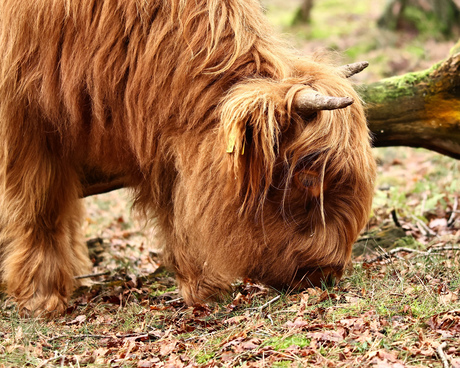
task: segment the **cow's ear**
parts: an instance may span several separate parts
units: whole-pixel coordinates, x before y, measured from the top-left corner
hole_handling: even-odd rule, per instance
[[[257,79],[238,84],[227,95],[221,106],[221,112],[222,144],[229,163],[229,171],[238,186],[238,190],[244,201],[244,207],[261,206],[265,198],[272,181],[273,169],[277,156],[281,128],[282,113],[285,103],[283,94],[278,85],[272,81]]]

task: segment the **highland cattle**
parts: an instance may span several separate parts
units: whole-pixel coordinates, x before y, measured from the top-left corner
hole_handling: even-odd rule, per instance
[[[132,189],[135,206],[149,221],[154,221],[162,238],[164,262],[174,271],[184,300],[190,304],[217,298],[229,291],[235,279],[247,277],[277,288],[303,288],[340,277],[350,261],[351,247],[369,217],[376,171],[363,107],[347,77],[361,69],[360,65],[336,68],[320,56],[304,57],[278,39],[268,25],[258,0],[4,0],[0,1],[0,277],[23,313],[62,313],[74,288],[79,285],[76,276],[90,272],[91,267],[82,233],[82,196],[96,192],[99,184],[115,183]]]

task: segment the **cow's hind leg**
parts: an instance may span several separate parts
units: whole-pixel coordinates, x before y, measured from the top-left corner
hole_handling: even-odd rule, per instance
[[[0,175],[1,192],[0,197],[0,244],[2,256],[2,278],[6,285],[8,294],[15,298],[21,311],[27,314],[32,313],[37,314],[43,312],[50,314],[63,312],[70,294],[76,285],[75,276],[89,271],[90,265],[86,247],[83,241],[81,233],[82,203],[79,199],[79,181],[78,176],[73,168],[63,163],[63,159],[54,157],[49,152],[33,151],[32,144],[10,154],[2,160],[7,166]]]

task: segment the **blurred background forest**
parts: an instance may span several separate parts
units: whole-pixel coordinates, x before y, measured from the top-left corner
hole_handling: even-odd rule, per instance
[[[383,77],[398,75],[411,71],[426,69],[434,63],[446,57],[450,49],[460,37],[460,0],[411,0],[376,0],[372,1],[358,0],[262,0],[267,10],[267,14],[272,23],[298,47],[307,53],[320,49],[336,50],[341,54],[346,62],[361,60],[368,60],[371,66],[368,70],[358,76],[358,81],[372,82]],[[311,6],[308,19],[299,15],[306,4]],[[444,2],[452,11],[439,9]]]

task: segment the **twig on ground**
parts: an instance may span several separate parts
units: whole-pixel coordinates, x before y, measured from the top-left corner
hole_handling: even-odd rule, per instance
[[[397,214],[396,209],[392,209],[391,214],[393,221],[397,227],[402,228],[402,227],[399,221]]]
[[[110,338],[114,339],[133,338],[139,338],[151,336],[155,336],[153,332],[149,331],[150,332],[142,332],[123,335],[103,335],[89,334],[67,335],[69,334],[55,336],[51,338],[47,339],[47,342],[51,342],[58,339],[65,338],[69,339],[70,338],[74,339],[85,338],[93,338],[97,339]]]
[[[442,362],[444,368],[450,368],[450,365],[446,355],[445,354],[443,350],[447,346],[446,342],[444,342],[438,346],[436,350],[436,351]]]
[[[164,304],[168,305],[169,304],[181,301],[183,298],[181,297],[178,298],[167,301],[166,300]]]
[[[184,342],[188,342],[192,340],[200,339],[205,337],[209,337],[214,335],[222,331],[214,331],[209,333],[198,335],[200,336],[193,336],[188,338],[184,340]]]
[[[424,216],[423,215],[425,211],[425,207],[426,203],[428,197],[427,192],[424,192],[422,196],[422,201],[420,211],[420,216]]]
[[[390,259],[392,255],[403,252],[414,253],[424,254],[425,252],[410,248],[402,247],[398,247],[400,248],[396,248],[389,251],[385,251],[385,252],[375,257],[374,258],[363,262],[369,264],[386,259]]]
[[[259,307],[249,308],[246,310],[250,310],[254,311],[249,314],[252,315],[253,315],[258,312],[261,313],[262,313],[263,310],[281,298],[281,295],[277,295],[277,296],[273,298],[261,306]]]
[[[392,262],[391,256],[387,253],[386,249],[385,249],[380,246],[378,248],[380,249],[383,255],[389,255],[385,258],[389,261],[387,262],[390,263]],[[404,258],[400,256],[396,253],[391,255],[393,256],[397,259],[404,262],[408,262]],[[406,251],[405,247],[400,249],[404,249],[404,251]],[[411,248],[406,248],[409,249]]]
[[[432,254],[441,253],[447,251],[460,251],[460,246],[446,245],[445,246],[441,246],[433,247],[428,250],[427,251],[416,256],[417,257],[428,256]]]
[[[264,310],[267,307],[273,303],[281,298],[281,295],[279,295],[275,297],[274,298],[267,302],[263,305],[262,306],[257,308],[260,312]]]
[[[431,235],[429,236],[434,236],[438,235],[431,229],[421,220],[417,217],[413,215],[411,216],[416,222],[416,224],[419,229],[424,236]]]
[[[399,247],[383,253],[372,259],[362,262],[368,264],[374,263],[381,260],[388,259],[397,254],[402,252],[411,253],[415,253],[419,256],[428,256],[432,254],[432,253],[436,253],[446,251],[460,251],[460,247],[454,246],[444,246],[440,247],[433,247],[426,251],[422,251],[415,249],[403,247]]]
[[[450,216],[448,221],[447,222],[447,226],[449,227],[453,225],[455,221],[458,205],[458,198],[459,197],[455,196],[451,216]]]
[[[59,354],[52,358],[46,360],[39,365],[38,368],[40,368],[44,367],[49,366],[49,362],[50,363],[57,360],[61,359],[65,359],[65,356]]]
[[[300,311],[297,309],[283,309],[285,310],[280,310],[271,312],[271,314],[279,314],[296,313]]]
[[[75,276],[74,279],[80,279],[96,277],[100,276],[109,275],[110,273],[110,271],[105,271],[105,272],[90,274]]]
[[[75,339],[82,338],[99,338],[97,339],[106,338],[110,338],[116,336],[114,335],[98,335],[88,334],[72,335],[64,334],[66,335],[61,335],[55,336],[47,340],[47,342],[51,342],[62,338],[71,338]]]
[[[128,338],[135,337],[137,338],[147,336],[151,334],[148,332],[141,332],[139,333],[134,333],[122,335],[117,334],[113,336],[117,337],[115,338]]]

